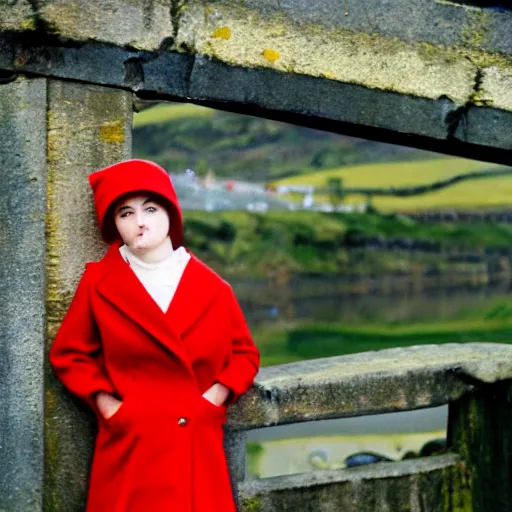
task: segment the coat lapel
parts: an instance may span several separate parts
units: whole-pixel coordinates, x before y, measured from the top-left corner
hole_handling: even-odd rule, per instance
[[[168,322],[172,329],[178,333],[180,337],[199,320],[213,302],[219,292],[221,280],[217,275],[191,253],[191,258],[185,269],[173,299],[170,304],[166,314]]]

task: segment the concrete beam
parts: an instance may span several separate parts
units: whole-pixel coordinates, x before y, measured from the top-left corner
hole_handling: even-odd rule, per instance
[[[331,418],[338,418],[418,409],[443,405],[457,400],[476,387],[512,378],[512,346],[500,344],[471,343],[463,344],[427,345],[392,349],[293,363],[262,368],[256,378],[254,389],[245,395],[229,411],[229,427],[236,430]]]
[[[43,447],[43,404],[44,400],[43,365],[45,337],[45,263],[46,153],[46,103],[47,83],[45,79],[28,80],[20,78],[13,83],[0,85],[0,214],[2,220],[0,231],[0,335],[0,402],[2,410],[0,417],[0,511],[40,511],[42,501]]]
[[[171,52],[152,54],[93,44],[72,48],[57,46],[36,47],[25,44],[15,36],[0,36],[0,69],[11,70],[14,77],[19,72],[99,84],[128,89],[145,98],[165,100],[189,101],[221,109],[259,116],[344,134],[502,163],[510,164],[512,112],[488,105],[466,104],[460,107],[451,99],[443,95],[435,99],[370,88],[355,84],[300,74],[288,74],[268,68],[248,68],[240,66],[231,66],[216,59]]]
[[[304,0],[220,1],[190,0],[151,2],[152,7],[130,0],[46,0],[33,16],[35,29],[27,28],[23,1],[2,5],[4,18],[23,20],[6,24],[0,40],[0,69],[127,88],[144,97],[191,101],[347,134],[506,163],[510,162],[512,110],[512,11],[485,9],[442,1],[398,0],[372,2],[321,0],[311,3]]]

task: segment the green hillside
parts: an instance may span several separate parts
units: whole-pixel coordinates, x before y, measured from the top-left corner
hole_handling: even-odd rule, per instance
[[[134,115],[133,152],[135,157],[152,159],[172,172],[183,172],[189,167],[201,175],[211,170],[219,177],[265,182],[325,169],[362,163],[394,160],[399,161],[432,158],[431,153],[334,134],[250,116],[228,113],[188,104],[159,104]]]
[[[180,104],[171,104],[161,103],[135,114],[134,119],[134,128],[136,129],[145,126],[168,122],[173,122],[184,119],[191,118],[211,117],[215,114],[214,110],[208,108],[186,103]]]

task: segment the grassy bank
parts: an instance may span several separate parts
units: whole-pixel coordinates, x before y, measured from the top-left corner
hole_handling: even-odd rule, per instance
[[[348,354],[389,348],[428,344],[483,342],[512,343],[512,301],[498,299],[481,308],[469,310],[458,314],[448,321],[440,321],[392,324],[383,322],[370,324],[308,323],[299,323],[274,325],[254,330],[254,335],[261,352],[263,365],[282,364],[295,361]]]
[[[351,325],[310,323],[304,324],[274,326],[255,330],[254,335],[260,349],[263,365],[282,364],[300,360],[351,354],[361,352],[416,345],[475,342],[489,342],[512,343],[512,323],[509,319],[503,320],[468,319],[448,322],[419,323],[399,326],[381,325]]]
[[[295,273],[299,272],[333,274],[409,272],[414,268],[415,272],[421,272],[423,267],[443,271],[450,270],[450,264],[441,253],[461,250],[480,251],[485,248],[512,248],[512,226],[504,224],[488,224],[440,225],[423,224],[399,215],[359,214],[346,215],[311,212],[271,212],[264,214],[245,212],[196,212],[186,211],[184,215],[186,244],[200,257],[222,274],[228,276],[265,277],[275,273]],[[382,242],[388,240],[425,241],[436,243],[437,250],[430,254],[418,251],[414,254],[397,251],[362,251],[354,256],[349,249],[356,243],[370,239]]]

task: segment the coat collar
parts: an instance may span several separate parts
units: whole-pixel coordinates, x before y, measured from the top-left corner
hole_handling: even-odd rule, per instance
[[[119,244],[114,244],[110,248],[102,261],[106,268],[106,272],[97,284],[97,290],[100,295],[167,349],[171,351],[190,367],[189,359],[181,339],[185,332],[197,322],[212,303],[220,289],[221,279],[212,271],[192,254],[183,274],[173,298],[166,313],[162,311],[124,260],[119,251]]]

